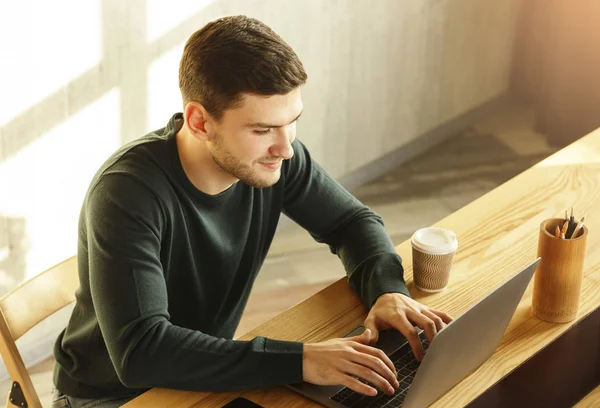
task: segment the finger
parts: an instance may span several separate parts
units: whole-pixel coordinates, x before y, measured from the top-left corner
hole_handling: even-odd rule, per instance
[[[365,365],[378,372],[382,376],[387,379],[392,386],[397,388],[399,384],[397,380],[397,374],[393,363],[389,358],[382,350],[369,346],[357,344],[354,349],[363,354],[363,356],[368,358],[363,358],[359,355],[357,359],[351,360],[364,365]]]
[[[353,391],[369,396],[377,396],[377,389],[366,384],[347,374],[343,377],[344,379],[341,384],[342,385],[353,390]]]
[[[439,311],[432,309],[428,309],[432,312],[441,318],[443,322],[447,324],[454,320],[450,315],[444,312]]]
[[[352,336],[354,337],[345,338],[344,340],[352,341],[361,343],[362,344],[367,344],[371,336],[371,334],[370,329],[365,329],[360,335]]]
[[[369,329],[371,333],[370,337],[370,341],[369,344],[373,344],[377,343],[379,335],[379,332],[375,324],[370,321],[369,322],[365,322],[365,328]]]
[[[367,366],[349,361],[347,361],[348,365],[343,368],[345,372],[356,376],[374,385],[384,392],[390,395],[393,395],[395,391],[392,385],[383,377],[373,370]]]
[[[429,318],[435,323],[436,329],[438,333],[444,328],[445,324],[440,316],[437,315],[431,311],[427,309],[423,309],[425,310],[422,310],[422,313]]]
[[[392,326],[402,334],[407,340],[417,360],[421,362],[423,355],[423,349],[416,329],[410,322],[404,313],[398,313],[395,317],[391,322]]]
[[[436,325],[434,321],[420,311],[414,311],[410,310],[412,311],[407,312],[407,316],[411,321],[424,330],[427,338],[430,343],[434,340],[433,339],[437,334],[437,330]]]
[[[374,339],[375,333],[372,328],[369,328],[367,327],[364,332],[363,334],[365,335],[366,343],[364,344],[372,344]]]

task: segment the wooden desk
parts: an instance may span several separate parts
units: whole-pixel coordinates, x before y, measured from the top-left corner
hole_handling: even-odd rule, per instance
[[[539,226],[543,219],[564,216],[564,210],[573,206],[579,215],[587,214],[586,221],[589,230],[578,320],[567,324],[551,324],[535,318],[531,313],[532,281],[514,315],[499,347],[490,359],[434,403],[433,407],[461,407],[473,402],[507,378],[527,361],[558,339],[577,323],[583,323],[586,317],[597,316],[600,303],[600,128],[434,225],[455,231],[460,242],[448,290],[432,295],[416,290],[413,285],[410,242],[401,243],[396,249],[404,260],[406,281],[413,297],[422,303],[457,316],[536,257]],[[341,336],[365,320],[366,310],[344,278],[255,329],[240,338],[248,341],[258,335],[279,339],[306,342],[315,342]],[[237,396],[242,395],[266,407],[316,407],[320,406],[283,387],[232,393],[199,393],[160,389],[151,390],[124,406],[129,407],[220,407]],[[600,324],[585,320],[596,332],[597,353],[590,356],[596,367],[600,367]]]

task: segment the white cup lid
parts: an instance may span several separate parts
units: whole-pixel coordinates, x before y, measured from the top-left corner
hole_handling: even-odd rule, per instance
[[[411,239],[411,244],[417,249],[423,252],[433,254],[444,254],[456,251],[458,247],[458,241],[454,232],[452,231],[439,228],[428,227],[417,230],[413,235]]]

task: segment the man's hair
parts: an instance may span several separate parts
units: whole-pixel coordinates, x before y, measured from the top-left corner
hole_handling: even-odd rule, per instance
[[[299,58],[288,44],[265,24],[255,19],[244,16],[229,16],[210,22],[191,36],[186,43],[180,63],[179,76],[179,83],[184,105],[192,101],[201,103],[204,107],[216,120],[220,120],[226,110],[238,106],[244,93],[268,96],[278,94],[287,94],[307,81],[307,75]]]

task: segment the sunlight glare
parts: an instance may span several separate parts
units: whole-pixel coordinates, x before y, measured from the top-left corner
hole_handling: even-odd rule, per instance
[[[0,126],[9,122],[17,116],[54,93],[100,62],[102,55],[102,49],[100,25],[100,7],[99,0],[58,0],[52,1],[32,0],[0,2],[0,102]]]
[[[166,33],[183,21],[187,19],[216,1],[217,0],[173,0],[169,1],[159,0],[147,0],[146,6],[147,14],[147,41],[150,43]]]
[[[27,267],[26,277],[30,277],[76,253],[77,225],[81,204],[92,177],[101,165],[120,144],[120,95],[118,89],[113,89],[61,124],[41,136],[15,155],[0,164],[0,189],[3,193],[0,200],[0,214],[25,220],[25,239],[28,243],[28,250],[25,254]]]

